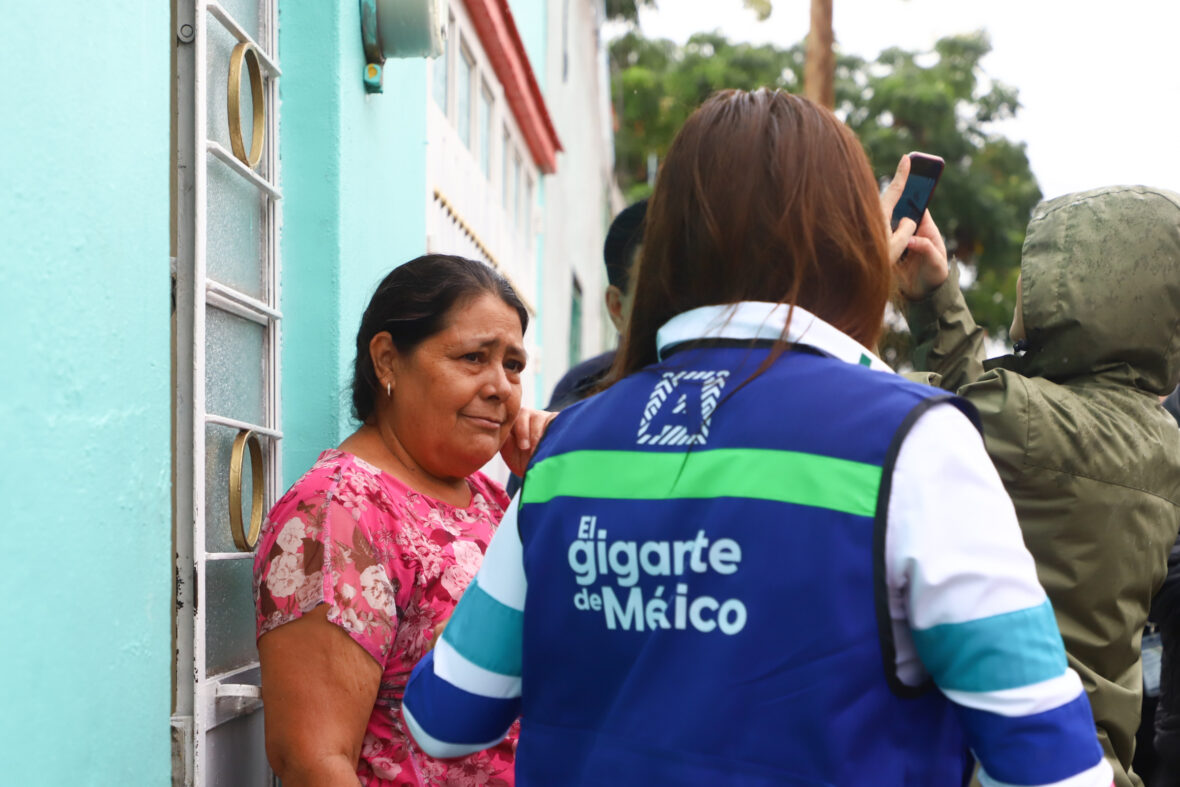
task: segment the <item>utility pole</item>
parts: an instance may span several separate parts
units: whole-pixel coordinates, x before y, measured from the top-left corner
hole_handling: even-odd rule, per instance
[[[804,81],[804,91],[807,98],[830,109],[834,108],[834,86],[835,58],[833,50],[834,38],[832,24],[833,0],[811,0],[810,11],[810,30],[807,41]]]

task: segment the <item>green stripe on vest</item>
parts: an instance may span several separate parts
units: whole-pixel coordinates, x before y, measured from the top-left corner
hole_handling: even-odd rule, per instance
[[[705,499],[726,497],[765,500],[823,508],[866,517],[874,516],[882,471],[878,466],[820,455],[764,449],[725,449],[686,452],[576,451],[547,458],[529,469],[523,487],[521,504],[544,503],[558,497],[629,500]]]

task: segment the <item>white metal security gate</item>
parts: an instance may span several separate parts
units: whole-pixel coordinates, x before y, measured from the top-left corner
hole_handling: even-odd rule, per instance
[[[174,197],[175,267],[174,527],[176,600],[174,623],[173,785],[274,785],[265,757],[252,596],[252,540],[265,509],[276,499],[280,477],[278,232],[281,218],[277,147],[277,0],[176,0],[175,122],[176,184]]]

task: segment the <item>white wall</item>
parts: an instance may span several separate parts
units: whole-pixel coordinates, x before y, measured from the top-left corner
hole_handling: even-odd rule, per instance
[[[453,22],[448,35],[451,44],[447,53],[430,61],[425,111],[427,124],[426,204],[427,251],[456,254],[490,263],[511,282],[528,305],[535,323],[537,304],[542,294],[536,283],[536,241],[540,218],[536,207],[540,175],[488,57],[460,0],[451,0],[449,7]],[[475,59],[468,118],[460,117],[457,98],[462,61],[461,46]],[[481,161],[481,145],[486,129],[480,121],[480,92],[485,85],[492,97],[489,149],[490,164],[486,176]],[[447,54],[450,58],[448,106],[443,110],[434,98],[434,70],[445,67]],[[523,380],[523,402],[531,406],[541,381],[531,360]],[[530,359],[540,354],[540,329],[531,325],[525,338]],[[461,138],[457,125],[470,122],[472,126],[468,145]],[[506,153],[509,167],[504,166]]]
[[[542,367],[540,384],[546,401],[553,387],[569,367],[569,314],[573,275],[578,277],[583,293],[582,360],[614,346],[615,335],[602,300],[607,281],[601,250],[610,220],[624,205],[613,178],[613,141],[609,94],[609,80],[600,29],[604,15],[601,0],[549,0],[545,98],[564,150],[559,156],[556,175],[545,178],[543,270],[541,274]]]
[[[604,16],[601,0],[544,0],[546,63],[532,63],[544,92],[545,102],[563,147],[554,176],[539,174],[461,1],[451,0],[448,6],[456,21],[452,32],[450,101],[445,113],[433,99],[433,69],[443,66],[441,57],[428,68],[426,195],[427,250],[461,255],[493,262],[512,282],[536,311],[526,339],[531,364],[524,381],[523,403],[527,406],[544,406],[555,384],[570,366],[569,341],[572,280],[576,275],[583,291],[582,360],[615,346],[615,332],[602,301],[607,281],[601,250],[610,220],[624,205],[613,178],[613,128],[605,52],[599,29]],[[459,138],[456,97],[460,35],[475,59],[477,85],[486,79],[494,100],[490,177],[485,177],[479,163],[479,127],[473,130],[470,147]],[[515,209],[504,204],[503,130],[509,131],[511,155],[523,159],[519,196],[510,195],[510,205],[519,199],[524,218],[517,220]],[[507,478],[507,470],[497,457],[483,470],[500,482]],[[454,220],[459,215],[492,258]],[[532,205],[527,204],[525,183],[531,177],[534,184]],[[472,90],[472,107],[478,106],[478,86]],[[434,194],[445,196],[446,206]],[[542,256],[538,266],[538,242]]]

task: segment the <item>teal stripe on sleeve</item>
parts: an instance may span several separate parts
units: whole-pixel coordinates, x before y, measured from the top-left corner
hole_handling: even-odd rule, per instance
[[[1066,656],[1051,604],[1047,600],[1039,606],[965,622],[943,624],[912,632],[918,656],[941,689],[969,692],[989,692],[1017,688],[1060,677],[1067,668]]]
[[[725,497],[765,500],[817,507],[871,518],[875,513],[882,471],[879,466],[829,456],[780,450],[720,448],[687,452],[585,450],[551,456],[530,468],[522,492],[521,505],[547,502],[557,497],[628,500],[703,499]]]
[[[470,584],[462,597],[444,631],[442,638],[462,656],[479,667],[503,675],[519,677],[521,673],[521,658],[523,613],[499,602],[479,586],[477,577]]]

